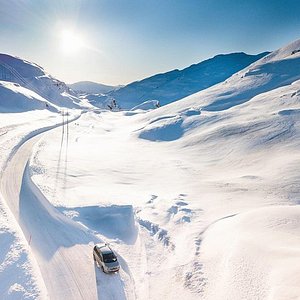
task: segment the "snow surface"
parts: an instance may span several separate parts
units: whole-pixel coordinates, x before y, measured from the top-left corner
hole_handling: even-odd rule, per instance
[[[10,280],[0,282],[0,293],[9,299],[29,298],[108,299],[296,299],[300,298],[299,282],[300,270],[300,217],[299,204],[300,194],[299,157],[300,137],[300,39],[252,64],[221,83],[181,100],[148,112],[143,111],[115,112],[92,110],[81,114],[71,109],[68,116],[42,110],[11,114],[0,113],[1,176],[0,219],[1,248],[0,255],[1,276]],[[121,266],[120,273],[106,275],[92,262],[93,243],[107,241],[117,253]],[[21,251],[11,256],[13,244]]]

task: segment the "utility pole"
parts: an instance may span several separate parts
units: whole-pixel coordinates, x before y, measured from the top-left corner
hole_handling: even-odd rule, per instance
[[[64,136],[64,112],[62,109],[62,126],[63,124],[62,129],[62,133]]]

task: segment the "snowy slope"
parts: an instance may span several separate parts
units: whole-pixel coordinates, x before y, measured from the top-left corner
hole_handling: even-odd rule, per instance
[[[74,108],[79,108],[80,104],[79,105],[80,100],[75,92],[69,89],[65,83],[56,79],[44,71],[43,68],[33,63],[23,60],[19,58],[4,54],[0,54],[0,80],[17,83],[21,86],[26,88],[36,93],[53,104],[61,107]]]
[[[68,144],[61,145],[62,133],[51,132],[37,144],[30,163],[32,179],[51,203],[72,220],[84,225],[100,238],[109,241],[121,257],[122,269],[120,280],[124,282],[123,289],[113,289],[115,299],[260,299],[296,299],[300,297],[298,279],[300,275],[299,204],[300,191],[299,160],[300,134],[300,40],[265,57],[232,76],[227,81],[176,102],[146,113],[128,112],[116,112],[87,113],[70,127]],[[114,278],[104,277],[108,280],[99,289],[100,300],[109,298],[106,289],[102,298],[101,289],[114,286]],[[124,222],[128,225],[124,231]]]
[[[215,84],[223,81],[231,75],[247,66],[267,54],[267,52],[256,55],[248,55],[244,53],[235,53],[223,55],[218,55],[212,58],[191,66],[182,70],[174,70],[166,73],[158,74],[140,81],[134,82],[124,87],[112,92],[108,93],[108,97],[113,97],[117,102],[121,108],[128,109],[149,100],[158,100],[162,106],[164,105],[177,100],[201,90],[205,89]]]
[[[153,140],[165,140],[162,136],[168,135],[168,128],[174,136],[169,138],[173,140],[178,138],[185,132],[197,127],[197,123],[201,124],[214,119],[214,114],[206,113],[204,117],[202,112],[215,112],[222,111],[249,101],[257,95],[267,92],[279,87],[288,85],[300,78],[299,68],[300,66],[300,52],[296,52],[300,47],[300,42],[299,40],[291,44],[270,54],[235,74],[224,82],[190,96],[174,103],[161,108],[157,111],[150,112],[146,117],[146,124],[140,132],[141,137]],[[193,120],[193,127],[187,120]]]
[[[45,109],[58,112],[59,108],[43,98],[34,92],[26,88],[20,86],[19,84],[5,81],[0,81],[0,112],[9,112],[13,113],[34,110],[38,109],[41,110]]]

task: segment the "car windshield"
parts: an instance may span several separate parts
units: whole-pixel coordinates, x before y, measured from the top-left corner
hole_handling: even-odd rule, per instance
[[[108,254],[103,254],[103,259],[105,263],[109,263],[117,261],[117,260],[116,256],[112,253],[106,253]]]

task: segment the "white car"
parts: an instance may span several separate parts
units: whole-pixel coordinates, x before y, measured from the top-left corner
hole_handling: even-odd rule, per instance
[[[117,257],[110,247],[106,244],[96,244],[93,250],[93,256],[94,260],[98,265],[98,266],[102,268],[103,272],[107,273],[118,272],[120,268],[119,261],[118,263]]]

